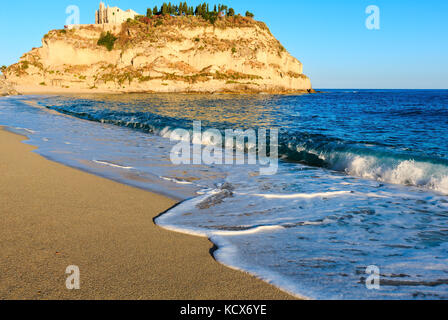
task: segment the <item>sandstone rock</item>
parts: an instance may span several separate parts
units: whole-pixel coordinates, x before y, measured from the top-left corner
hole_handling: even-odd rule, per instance
[[[302,64],[288,53],[263,23],[247,18],[241,17],[219,21],[214,26],[196,17],[165,17],[156,22],[145,23],[136,21],[126,22],[121,25],[86,25],[70,30],[52,30],[44,38],[42,47],[34,49],[23,56],[19,62],[9,67],[6,71],[7,78],[26,91],[27,87],[41,88],[47,91],[53,88],[87,89],[92,88],[121,92],[263,92],[273,93],[311,92],[312,88],[310,79],[304,75]],[[112,32],[117,38],[113,50],[109,51],[104,47],[97,45],[98,40],[104,31]]]

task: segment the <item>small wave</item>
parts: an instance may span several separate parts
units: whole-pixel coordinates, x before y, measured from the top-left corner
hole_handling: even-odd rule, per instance
[[[26,128],[19,127],[15,127],[14,129],[27,132],[27,133],[36,134],[37,132],[33,130]]]
[[[160,176],[160,179],[167,181],[173,182],[179,184],[188,185],[192,185],[193,183],[188,181],[174,178],[171,178]]]
[[[346,194],[350,194],[353,192],[347,191],[335,191],[335,192],[313,193],[308,194],[304,193],[291,194],[287,195],[281,194],[251,194],[251,196],[264,197],[262,198],[271,199],[309,199],[323,197],[321,198],[327,197],[331,197],[338,196]],[[241,195],[245,195],[240,193],[239,193]]]
[[[284,227],[280,225],[272,225],[268,226],[261,226],[251,227],[243,230],[227,231],[215,231],[214,230],[213,235],[229,236],[237,236],[242,235],[253,234],[263,232],[276,230],[283,229]]]
[[[124,166],[110,162],[97,160],[93,160],[93,162],[99,164],[113,167],[123,169],[130,170],[135,168],[128,166]]]

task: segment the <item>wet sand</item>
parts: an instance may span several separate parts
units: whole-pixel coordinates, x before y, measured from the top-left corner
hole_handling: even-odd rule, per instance
[[[176,204],[175,200],[121,184],[49,161],[33,152],[34,147],[21,143],[26,138],[0,129],[0,299],[293,299],[290,295],[246,273],[230,269],[216,262],[209,253],[213,245],[206,239],[163,230],[153,223],[153,218]],[[65,269],[70,265],[77,265],[80,270],[81,290],[67,290]]]

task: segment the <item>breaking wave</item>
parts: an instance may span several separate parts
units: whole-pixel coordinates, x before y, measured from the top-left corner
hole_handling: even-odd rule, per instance
[[[370,150],[357,147],[338,146],[338,148],[331,148],[331,145],[324,145],[317,149],[306,149],[302,147],[295,147],[295,149],[291,149],[291,144],[286,152],[283,153],[283,159],[298,162],[309,165],[323,167],[358,177],[375,180],[380,182],[419,187],[432,190],[441,193],[448,194],[448,161],[437,158],[427,158],[417,155],[406,155],[397,153],[392,151],[376,150]]]
[[[279,144],[279,155],[282,161],[297,162],[307,165],[343,172],[349,175],[388,183],[419,187],[442,193],[448,195],[448,161],[444,159],[435,157],[425,157],[419,154],[401,153],[389,145],[383,145],[377,142],[367,143],[359,141],[347,141],[320,134],[311,134],[307,132],[290,132],[286,129],[280,129]],[[175,129],[182,129],[192,132],[192,122],[186,119],[181,119],[145,112],[129,112],[94,108],[86,102],[75,106],[67,103],[55,106],[47,106],[47,108],[82,119],[134,129],[158,135],[169,139]],[[204,136],[202,144],[210,144],[209,137]],[[216,128],[224,134],[225,127]],[[212,127],[203,126],[203,131]],[[254,147],[246,145],[245,150]]]

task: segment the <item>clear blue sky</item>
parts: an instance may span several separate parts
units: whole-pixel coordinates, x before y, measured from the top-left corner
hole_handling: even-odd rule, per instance
[[[244,14],[247,9],[255,13],[256,19],[264,21],[289,52],[303,62],[305,74],[310,75],[314,88],[448,88],[448,0],[288,0],[268,1],[264,0],[228,1],[221,2],[233,7],[236,11]],[[29,0],[15,1],[6,0],[1,3],[0,20],[0,35],[3,43],[0,52],[0,65],[8,65],[16,62],[21,55],[34,47],[40,46],[43,35],[50,29],[62,28],[67,17],[65,10],[68,5],[79,5],[81,16],[81,23],[94,23],[94,10],[99,6],[99,0],[69,0],[33,1]],[[119,6],[123,9],[131,8],[143,14],[147,7],[160,6],[163,1],[137,0],[112,0],[105,3]],[[364,24],[368,15],[365,12],[367,5],[377,5],[380,9],[380,30],[368,30]],[[186,1],[190,4],[195,5],[201,1]]]

